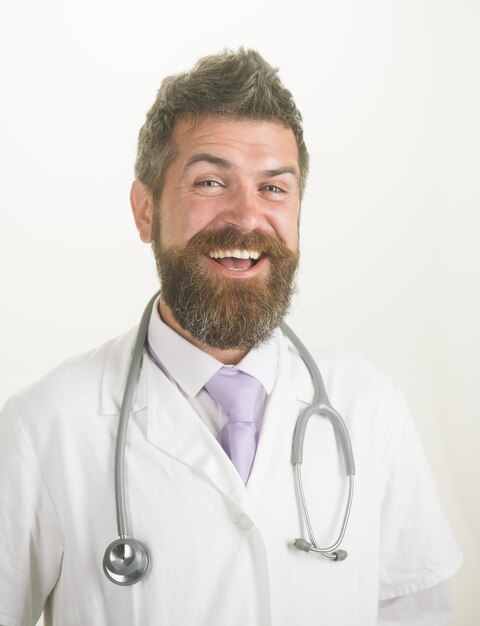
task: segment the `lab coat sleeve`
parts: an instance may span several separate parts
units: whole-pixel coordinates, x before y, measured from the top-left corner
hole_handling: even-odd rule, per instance
[[[22,424],[21,418],[16,408],[15,401],[11,398],[0,413],[0,622],[1,626],[33,626],[40,617],[45,603],[56,582],[60,572],[63,552],[63,536],[60,524],[33,450]]]
[[[381,513],[380,559],[380,607],[390,606],[387,601],[432,588],[449,579],[462,563],[461,553],[452,534],[413,421],[402,394],[397,386],[397,412],[383,460],[383,499]],[[409,602],[415,607],[415,597],[405,601],[405,606]],[[420,594],[416,599],[422,607]],[[421,622],[414,620],[406,623],[416,624]]]
[[[380,601],[377,626],[449,626],[453,615],[453,607],[452,596],[449,581],[444,581],[434,586],[403,596]]]

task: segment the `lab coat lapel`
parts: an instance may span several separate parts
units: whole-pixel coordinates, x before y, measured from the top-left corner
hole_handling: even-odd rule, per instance
[[[148,358],[144,356],[144,366],[148,389],[148,401],[146,431],[146,437],[152,444],[177,460],[190,466],[203,479],[207,479],[226,496],[245,510],[248,504],[245,487],[238,473],[221,446],[175,385]]]
[[[278,369],[275,385],[267,404],[252,472],[246,489],[237,471],[219,444],[177,388],[145,354],[133,401],[132,413],[143,413],[138,415],[139,424],[144,428],[146,439],[159,449],[191,467],[245,511],[268,489],[272,474],[290,472],[289,463],[294,426],[302,403],[310,401],[314,393],[310,378],[304,375],[305,365],[281,334],[278,339]],[[119,415],[120,408],[132,350],[136,335],[136,328],[122,337],[113,341],[107,354],[103,378],[100,410],[103,415]]]
[[[137,383],[131,410],[148,441],[162,451],[181,462],[190,466],[201,477],[208,480],[225,495],[243,509],[247,509],[247,494],[241,478],[222,448],[177,388],[148,357],[145,353]],[[100,405],[100,414],[106,416],[119,416],[131,355],[137,332],[136,328],[126,334],[112,341],[107,351],[103,375]]]

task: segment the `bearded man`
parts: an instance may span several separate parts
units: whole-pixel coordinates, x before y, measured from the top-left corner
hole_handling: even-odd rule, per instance
[[[34,625],[44,609],[45,625],[314,626],[447,625],[452,612],[448,581],[462,560],[446,520],[410,416],[398,387],[358,358],[316,351],[314,359],[286,338],[282,324],[295,289],[300,203],[309,169],[300,115],[289,91],[281,84],[276,71],[255,51],[241,49],[201,59],[191,72],[166,78],[140,132],[131,205],[141,240],[152,245],[162,290],[137,329],[63,365],[8,401],[1,414],[0,475],[1,516],[0,621],[3,626]],[[320,389],[328,409],[310,418],[301,463],[290,464],[292,441],[299,414],[314,401],[318,406]],[[130,420],[128,434],[120,426],[114,490],[115,442],[120,414]],[[344,474],[357,477],[354,500]],[[319,367],[326,389],[310,377]],[[112,543],[116,520],[120,538]]]

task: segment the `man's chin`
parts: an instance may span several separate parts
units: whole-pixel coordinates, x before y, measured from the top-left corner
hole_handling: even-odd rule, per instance
[[[186,255],[164,250],[161,255],[155,255],[162,285],[162,296],[177,324],[196,340],[212,348],[223,350],[251,348],[267,341],[286,315],[295,286],[294,279],[298,262],[298,257],[288,255],[272,258],[268,255],[247,269],[241,270],[219,263],[203,253]]]

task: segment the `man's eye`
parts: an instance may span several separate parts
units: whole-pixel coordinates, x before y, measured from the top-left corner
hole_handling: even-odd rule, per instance
[[[195,186],[208,187],[216,187],[221,186],[219,182],[215,180],[207,179],[209,180],[202,180],[195,183]]]
[[[283,192],[283,189],[275,185],[266,185],[264,188],[265,190],[270,192],[279,193]]]

